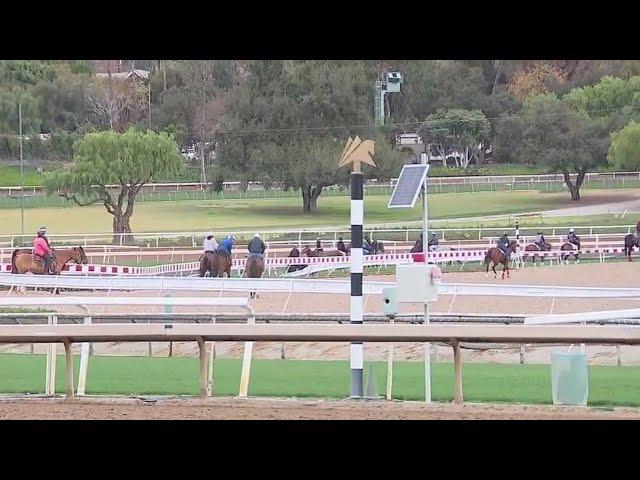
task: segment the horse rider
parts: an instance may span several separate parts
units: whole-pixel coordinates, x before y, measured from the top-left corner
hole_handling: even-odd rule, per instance
[[[318,254],[322,254],[323,252],[323,247],[321,242],[320,239],[317,239],[316,244],[316,251]]]
[[[373,247],[366,237],[363,237],[363,246],[362,244],[363,254],[366,255],[370,255],[372,252],[373,254]]]
[[[228,235],[225,239],[220,242],[217,249],[217,252],[227,256],[231,258],[231,252],[234,244],[235,238],[234,236],[230,235]]]
[[[505,255],[507,259],[507,262],[510,258],[510,254],[509,249],[510,242],[508,236],[506,232],[504,232],[502,236],[500,238],[498,242],[498,247]]]
[[[575,233],[575,229],[570,227],[567,237],[568,242],[572,244],[577,246],[578,250],[580,249],[580,242],[577,237]]]
[[[209,253],[215,253],[218,248],[218,243],[214,237],[214,234],[211,232],[209,232],[203,241],[203,252],[204,254]]]
[[[432,232],[431,237],[428,242],[428,249],[431,250],[431,247],[434,247],[439,245],[439,241],[436,235],[436,233],[433,233]]]
[[[547,243],[542,232],[538,232],[534,241],[534,244],[538,246],[543,251],[546,247],[546,243]]]
[[[256,233],[248,245],[248,250],[251,255],[257,255],[264,258],[264,253],[266,249],[266,245],[260,237],[259,233]]]
[[[636,225],[636,232],[634,232],[634,235],[637,241],[640,237],[640,221],[638,221],[638,223]]]
[[[339,237],[339,239],[337,243],[336,242],[336,247],[337,251],[342,253],[346,256],[347,255],[347,251],[346,246],[344,242],[342,237]]]
[[[53,252],[50,246],[50,244],[46,236],[46,227],[42,226],[38,231],[36,236],[33,241],[33,254],[43,259],[44,261],[44,274],[51,274],[51,265],[54,259]]]

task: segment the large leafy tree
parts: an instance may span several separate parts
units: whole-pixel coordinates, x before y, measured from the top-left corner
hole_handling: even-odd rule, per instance
[[[124,133],[105,131],[88,134],[74,145],[74,164],[72,169],[52,172],[46,179],[45,186],[49,192],[55,192],[81,206],[96,203],[102,203],[109,214],[113,216],[113,234],[122,234],[122,241],[132,241],[130,221],[134,211],[136,196],[144,184],[150,182],[158,174],[177,173],[181,166],[181,159],[177,145],[169,135],[150,131],[142,132],[131,129]],[[120,242],[120,235],[114,235],[114,242]]]
[[[611,135],[611,144],[609,148],[607,159],[615,168],[625,170],[636,170],[640,169],[640,124],[632,120],[627,126]]]
[[[486,138],[490,129],[490,123],[480,110],[472,110],[455,109],[447,111],[443,110],[428,116],[424,124],[423,137],[436,144],[442,156],[446,157],[451,151],[456,151],[461,155],[455,157],[457,167],[467,168],[473,158],[479,153],[482,143]]]
[[[345,181],[348,176],[344,171],[338,171],[338,159],[341,148],[348,135],[356,130],[362,135],[371,135],[370,128],[355,128],[371,123],[372,87],[373,72],[362,62],[332,61],[315,61],[252,62],[247,66],[249,71],[246,81],[232,90],[227,102],[228,108],[221,122],[218,138],[220,167],[238,173],[245,182],[253,178],[301,191],[304,213],[314,212],[317,207],[317,200],[325,187]]]
[[[580,189],[587,172],[604,163],[609,142],[608,135],[610,124],[606,119],[594,119],[570,109],[568,105],[552,94],[529,97],[525,104],[522,116],[513,120],[518,125],[512,130],[523,132],[520,139],[512,138],[512,146],[518,153],[521,160],[530,164],[539,165],[551,172],[561,172],[573,200],[580,200]]]

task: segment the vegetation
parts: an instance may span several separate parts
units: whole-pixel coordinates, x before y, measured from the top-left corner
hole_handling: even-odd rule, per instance
[[[412,153],[395,150],[395,134],[421,132],[423,142],[444,153],[455,154],[461,174],[472,168],[480,172],[488,162],[513,164],[543,172],[562,172],[572,199],[578,200],[585,173],[606,167],[612,133],[620,131],[640,114],[640,61],[543,61],[456,60],[452,61],[263,61],[146,60],[126,61],[125,68],[147,69],[151,75],[126,78],[94,72],[95,61],[0,61],[0,161],[18,159],[18,105],[22,106],[23,152],[28,164],[46,167],[50,162],[71,162],[74,157],[73,144],[87,134],[108,129],[121,133],[129,130],[167,132],[181,148],[189,148],[189,179],[212,179],[218,187],[223,180],[241,181],[258,180],[297,191],[302,197],[302,212],[314,212],[320,195],[330,186],[346,184],[346,171],[337,171],[336,155],[349,135],[376,139],[381,167],[367,170],[367,176],[394,177],[400,164],[410,161]],[[403,72],[402,95],[388,95],[385,126],[372,126],[373,84],[378,77],[391,69]],[[172,174],[163,171],[158,177],[173,181]]]
[[[166,133],[157,133],[150,131],[143,133],[131,129],[122,134],[111,131],[106,131],[88,134],[75,145],[75,161],[73,169],[55,171],[45,179],[48,192],[57,191],[65,198],[74,201],[77,205],[84,206],[100,202],[113,218],[112,229],[114,234],[131,234],[130,220],[134,211],[135,199],[143,185],[150,182],[156,174],[178,171],[181,166],[177,145]],[[106,185],[119,185],[119,192],[116,199]]]

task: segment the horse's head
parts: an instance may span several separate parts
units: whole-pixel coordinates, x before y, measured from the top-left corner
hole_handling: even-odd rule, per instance
[[[384,253],[385,251],[384,245],[383,242],[379,241],[376,241],[376,250],[381,253]]]
[[[313,253],[314,253],[308,245],[305,245],[302,250],[302,254],[303,254],[309,257],[310,256],[314,256]]]
[[[72,255],[71,260],[78,264],[86,264],[88,263],[88,259],[86,255],[82,246],[77,246],[79,247],[75,247],[71,250],[73,251]]]
[[[509,249],[511,253],[515,253],[517,251],[518,245],[518,241],[516,240],[511,240],[509,244]]]
[[[298,257],[300,256],[300,252],[297,247],[293,247],[290,251],[288,256],[291,257]]]

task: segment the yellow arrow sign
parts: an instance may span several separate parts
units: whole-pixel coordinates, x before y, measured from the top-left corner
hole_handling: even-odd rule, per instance
[[[364,163],[375,166],[372,156],[375,152],[374,141],[370,140],[361,141],[357,135],[354,139],[349,138],[340,158],[339,167],[352,163],[354,172],[360,172],[361,168],[360,164]]]

